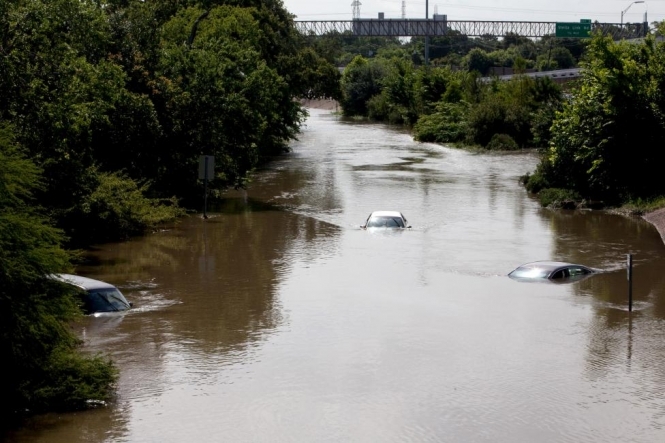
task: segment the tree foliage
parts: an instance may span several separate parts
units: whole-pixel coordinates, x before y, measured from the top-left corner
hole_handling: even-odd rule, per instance
[[[378,61],[370,62],[358,55],[345,69],[342,78],[342,99],[341,103],[345,115],[367,115],[368,110],[367,103],[371,98],[381,92],[381,83],[386,74],[385,63]]]
[[[216,155],[214,185],[218,192],[230,186],[243,186],[248,175],[261,162],[286,150],[288,142],[295,137],[306,113],[296,99],[303,97],[339,97],[339,72],[326,58],[305,46],[281,0],[12,0],[0,2],[0,207],[0,351],[5,368],[0,396],[4,410],[25,407],[33,410],[80,407],[88,400],[107,398],[115,378],[115,370],[104,358],[84,358],[74,352],[78,343],[66,325],[81,312],[70,292],[45,276],[70,269],[69,257],[60,244],[69,241],[68,246],[118,239],[143,232],[183,213],[176,204],[200,197],[203,185],[196,177],[199,154]]]
[[[127,180],[151,184],[147,187],[137,185],[147,197],[176,197],[186,204],[200,195],[202,186],[196,177],[197,160],[200,154],[216,155],[216,176],[211,185],[221,191],[228,186],[242,186],[250,172],[261,162],[286,150],[288,141],[294,138],[305,115],[297,97],[339,97],[339,71],[310,48],[294,28],[292,18],[279,0],[188,0],[184,1],[130,0],[37,0],[29,2],[3,2],[0,24],[0,117],[13,123],[19,143],[27,148],[30,156],[44,171],[45,185],[37,194],[67,233],[75,237],[84,213],[82,203],[93,193],[100,182],[99,174],[121,172]]]
[[[514,143],[492,143],[492,149],[503,146],[513,149],[516,143],[519,147],[545,146],[549,140],[551,123],[562,99],[560,88],[547,78],[533,79],[521,76],[507,82],[481,80],[472,73],[452,70],[446,67],[420,67],[403,58],[383,59],[367,59],[358,57],[346,68],[343,79],[343,96],[342,105],[346,115],[364,115],[376,120],[413,126],[415,138],[422,141],[451,142],[460,142],[487,147],[496,134],[506,134]]]
[[[614,204],[634,198],[646,198],[664,194],[665,190],[658,168],[665,132],[665,45],[649,38],[641,44],[617,42],[596,35],[590,44],[580,89],[556,116],[552,129],[553,136],[549,150],[527,185],[532,190],[549,187],[573,190],[587,198],[601,199]]]
[[[60,246],[63,240],[63,233],[49,225],[46,218],[34,208],[34,193],[43,185],[39,169],[14,143],[12,130],[6,125],[0,125],[0,354],[3,359],[3,376],[0,385],[0,409],[4,416],[27,409],[34,411],[84,407],[87,400],[108,400],[116,375],[114,367],[102,357],[82,357],[76,353],[77,341],[67,324],[81,314],[72,292],[46,276],[70,268],[69,256]]]

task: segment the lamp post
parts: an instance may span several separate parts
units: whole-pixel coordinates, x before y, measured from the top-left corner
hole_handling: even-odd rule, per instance
[[[621,12],[621,26],[623,26],[623,19],[624,15],[633,4],[638,4],[645,3],[645,1],[643,0],[636,0],[638,1],[633,1],[633,2],[629,4],[627,8]]]

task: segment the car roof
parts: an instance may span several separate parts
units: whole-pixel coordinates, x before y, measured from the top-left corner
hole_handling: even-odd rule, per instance
[[[115,286],[105,282],[81,276],[70,274],[54,274],[53,277],[58,280],[81,288],[86,290],[99,289],[116,289]]]
[[[537,261],[535,262],[527,263],[520,266],[517,268],[538,268],[545,269],[551,271],[564,267],[575,266],[583,268],[588,269],[586,266],[572,263],[556,261]]]
[[[370,217],[378,216],[381,217],[381,216],[388,217],[398,217],[402,218],[404,216],[398,211],[375,211],[370,214]]]

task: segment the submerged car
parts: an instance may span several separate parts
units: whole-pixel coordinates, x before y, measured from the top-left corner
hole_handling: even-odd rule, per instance
[[[394,228],[398,229],[411,228],[403,214],[397,211],[373,211],[368,217],[365,224],[360,227],[364,229],[371,228]]]
[[[91,314],[105,312],[115,312],[128,310],[132,305],[116,287],[108,283],[101,281],[85,277],[69,274],[57,274],[53,276],[55,279],[79,288],[85,314]]]
[[[594,269],[578,264],[554,261],[537,261],[521,265],[507,275],[513,279],[523,281],[543,281],[566,282],[578,281],[588,277],[596,272]]]

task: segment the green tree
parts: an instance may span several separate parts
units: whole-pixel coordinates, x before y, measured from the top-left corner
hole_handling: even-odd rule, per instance
[[[565,104],[562,112],[558,113],[553,125],[550,149],[527,184],[528,188],[535,191],[539,188],[549,187],[573,190],[585,197],[604,200],[610,203],[620,203],[632,198],[647,198],[664,194],[665,189],[658,170],[665,133],[665,44],[656,42],[651,36],[639,44],[622,42],[616,43],[607,38],[595,36],[590,43],[580,88],[570,103]]]
[[[3,376],[0,385],[0,407],[5,417],[14,412],[28,410],[35,412],[50,410],[84,408],[88,400],[107,400],[111,394],[116,377],[116,370],[108,361],[100,357],[83,357],[77,353],[78,342],[68,325],[81,313],[71,290],[49,278],[49,274],[66,271],[70,266],[69,256],[60,246],[63,240],[62,232],[52,227],[36,209],[33,199],[34,192],[40,187],[40,170],[16,147],[9,126],[2,124],[0,129],[0,353],[3,359]]]
[[[427,114],[431,113],[436,105],[448,91],[450,85],[454,80],[454,76],[449,68],[437,67],[421,69],[416,72],[416,77],[414,87],[415,98],[417,105],[418,114]]]
[[[0,59],[0,116],[15,123],[17,137],[44,170],[47,181],[41,201],[48,201],[50,206],[57,211],[65,211],[73,206],[86,188],[89,177],[88,168],[92,165],[94,157],[91,141],[95,127],[105,125],[124,82],[121,69],[103,58],[109,37],[107,25],[103,13],[90,2],[80,2],[76,0],[58,0],[51,2],[15,2],[5,18],[7,25],[0,28],[3,43],[3,55]]]
[[[551,59],[556,62],[557,67],[560,69],[566,69],[574,67],[577,64],[573,56],[569,50],[563,47],[556,47],[551,52]]]
[[[248,172],[257,165],[262,155],[272,154],[285,147],[283,142],[295,136],[304,115],[295,100],[286,78],[268,64],[262,53],[265,36],[252,10],[221,6],[205,11],[193,7],[180,12],[164,26],[163,49],[159,73],[170,81],[163,94],[170,112],[168,125],[171,129],[167,151],[163,154],[165,170],[159,180],[171,181],[192,192],[197,188],[195,172],[199,154],[211,154],[216,156],[217,180],[238,186],[243,184]]]
[[[487,52],[481,49],[474,48],[464,57],[464,61],[466,66],[469,71],[476,71],[482,75],[487,75],[492,64],[493,63]]]
[[[511,32],[507,32],[502,40],[503,44],[505,50],[513,46],[518,46],[529,42],[528,38],[520,36],[521,35]]]
[[[370,62],[361,56],[357,56],[353,60],[345,69],[342,78],[342,98],[341,102],[344,114],[352,116],[355,115],[365,116],[368,112],[367,103],[369,99],[381,92],[381,83],[386,74],[383,62]]]
[[[415,123],[418,113],[416,106],[415,86],[416,80],[416,74],[411,61],[394,59],[381,83],[382,89],[382,94],[386,94],[386,99],[400,116],[400,121],[394,121],[408,125]]]
[[[92,1],[58,0],[53,2],[15,2],[3,18],[7,21],[0,31],[7,44],[2,47],[5,56],[0,59],[0,91],[5,99],[0,104],[0,115],[14,123],[18,139],[28,150],[32,159],[44,170],[45,184],[37,193],[37,199],[45,205],[61,227],[76,241],[81,224],[82,202],[98,187],[98,169],[124,169],[137,176],[149,173],[154,166],[154,159],[148,160],[143,149],[150,151],[161,131],[152,103],[143,95],[126,90],[128,79],[121,66],[108,56],[112,33],[104,12]]]

